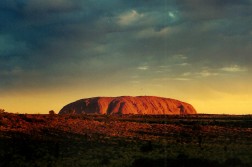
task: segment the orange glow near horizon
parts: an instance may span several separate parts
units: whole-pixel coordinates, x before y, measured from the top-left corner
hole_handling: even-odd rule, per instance
[[[63,106],[71,102],[78,100],[82,98],[86,98],[100,96],[122,96],[126,95],[133,96],[145,95],[156,96],[171,98],[180,100],[191,104],[194,106],[198,113],[215,114],[234,114],[238,115],[243,114],[251,114],[252,105],[249,99],[251,99],[252,97],[246,94],[242,95],[231,95],[223,93],[209,93],[203,92],[193,93],[193,90],[188,89],[181,91],[181,89],[171,89],[162,87],[158,87],[154,86],[147,89],[147,87],[132,87],[123,90],[120,86],[116,87],[116,86],[110,89],[106,89],[88,88],[84,89],[76,86],[76,89],[71,89],[73,88],[63,90],[59,89],[54,91],[47,91],[49,92],[42,91],[34,93],[33,92],[13,93],[6,95],[1,98],[1,108],[5,109],[7,112],[20,113],[36,114],[38,113],[43,114],[47,114],[49,110],[53,110],[57,113]]]

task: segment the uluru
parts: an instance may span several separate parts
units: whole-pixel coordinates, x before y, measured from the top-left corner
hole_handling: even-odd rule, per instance
[[[71,113],[80,114],[140,114],[161,115],[185,114],[198,114],[194,108],[191,104],[174,99],[161,97],[151,96],[120,96],[118,97],[96,97],[81,99],[66,105],[59,111],[59,114],[73,114]]]

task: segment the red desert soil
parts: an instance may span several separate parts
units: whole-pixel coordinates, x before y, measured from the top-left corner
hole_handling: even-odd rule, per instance
[[[226,117],[216,116],[193,115],[189,115],[185,117],[177,115],[130,115],[125,115],[121,116],[113,115],[108,116],[104,115],[91,115],[81,114],[71,115],[67,114],[61,115],[41,115],[19,114],[3,113],[5,114],[0,114],[0,138],[10,134],[17,133],[40,137],[50,137],[48,136],[71,138],[73,134],[85,136],[94,139],[98,138],[117,137],[130,139],[151,140],[153,141],[158,140],[166,139],[180,134],[187,135],[193,138],[199,135],[199,132],[210,138],[214,138],[218,139],[227,137],[232,138],[231,136],[238,135],[234,138],[237,140],[239,139],[244,140],[251,139],[251,118],[244,116],[230,116]]]
[[[238,116],[226,115],[203,115],[199,114],[193,115],[116,115],[86,114],[38,115],[22,114],[0,113],[0,166],[62,166],[66,167],[79,166],[105,166],[109,167],[116,166],[128,167],[165,166],[189,166],[198,167],[203,166],[226,167],[234,166],[249,167],[252,165],[251,154],[252,156],[252,122],[251,115]]]
[[[76,113],[78,114],[85,113],[112,114],[147,114],[158,115],[162,114],[162,115],[185,114],[197,114],[197,113],[193,106],[187,103],[178,100],[167,98],[151,96],[135,96],[137,97],[129,96],[121,96],[119,97],[98,97],[83,99],[74,102],[66,105],[60,110],[59,114],[63,114]]]

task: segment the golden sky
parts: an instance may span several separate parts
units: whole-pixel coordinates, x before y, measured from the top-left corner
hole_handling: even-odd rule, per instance
[[[32,91],[27,90],[23,92],[10,92],[0,98],[3,108],[10,112],[19,113],[48,113],[49,110],[53,110],[57,112],[65,105],[78,99],[99,96],[113,96],[130,95],[134,96],[143,95],[150,95],[173,98],[190,103],[194,106],[198,113],[219,114],[251,114],[251,110],[252,106],[251,101],[251,92],[246,92],[246,89],[249,90],[249,86],[242,88],[244,92],[235,92],[241,88],[231,86],[225,89],[233,89],[234,91],[227,92],[219,90],[219,91],[202,84],[201,82],[197,83],[190,81],[175,81],[173,80],[161,82],[152,82],[154,83],[144,81],[144,83],[139,82],[133,83],[129,82],[120,84],[113,84],[113,80],[92,85],[78,84],[73,84],[72,86],[53,89]],[[221,86],[225,88],[225,85]]]

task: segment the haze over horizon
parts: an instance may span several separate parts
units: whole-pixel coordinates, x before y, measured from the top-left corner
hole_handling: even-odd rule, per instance
[[[158,1],[144,0],[133,1],[117,0],[98,1],[66,0],[1,0],[0,5],[0,107],[10,112],[29,113],[47,113],[52,109],[58,112],[64,105],[82,98],[101,96],[122,96],[126,95],[135,96],[145,95],[166,97],[180,100],[192,104],[198,113],[221,114],[252,114],[252,91],[251,87],[252,79],[251,71],[252,67],[252,0],[162,0]]]

